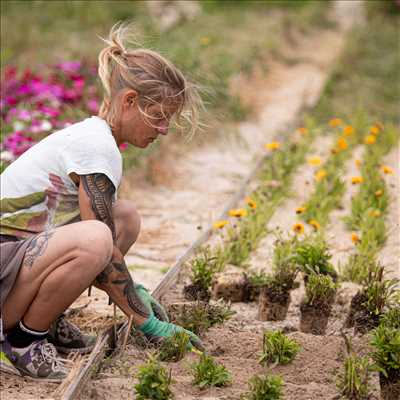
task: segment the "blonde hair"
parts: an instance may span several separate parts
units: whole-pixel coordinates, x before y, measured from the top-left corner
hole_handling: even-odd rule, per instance
[[[132,49],[125,46],[134,34],[132,23],[117,22],[111,29],[108,39],[100,38],[109,45],[101,51],[98,58],[98,72],[105,93],[99,112],[99,116],[107,121],[113,129],[118,114],[117,105],[114,99],[121,89],[128,88],[135,90],[138,94],[138,104],[140,112],[146,117],[150,117],[147,112],[149,105],[160,104],[163,112],[163,104],[168,101],[178,106],[175,117],[177,126],[182,128],[181,122],[185,121],[189,124],[191,134],[195,132],[199,125],[199,111],[203,104],[197,86],[189,82],[178,68],[174,66],[171,62],[156,52],[148,49],[140,48]]]

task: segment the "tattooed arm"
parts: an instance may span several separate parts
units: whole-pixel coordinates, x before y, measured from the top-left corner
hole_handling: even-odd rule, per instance
[[[113,255],[110,264],[98,276],[96,280],[97,286],[107,292],[113,302],[128,316],[132,315],[135,325],[140,325],[149,317],[149,313],[137,293],[133,281],[124,261],[123,256],[120,251],[116,246],[116,234],[112,211],[112,202],[115,191],[115,187],[106,175],[99,173],[80,176],[79,191],[79,203],[81,216],[81,220],[96,219],[106,223],[112,232],[114,243]]]

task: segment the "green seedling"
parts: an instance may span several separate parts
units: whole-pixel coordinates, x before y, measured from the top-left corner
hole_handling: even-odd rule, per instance
[[[199,302],[193,307],[183,308],[179,314],[172,316],[172,321],[171,321],[196,334],[200,335],[206,331],[211,327],[215,325],[222,324],[233,316],[236,312],[231,310],[231,305],[222,301],[219,301],[213,304],[210,304]]]
[[[370,344],[374,347],[374,351],[372,352],[371,356],[379,370],[386,378],[390,379],[395,376],[397,376],[397,380],[400,373],[400,329],[380,324],[377,328],[373,330]]]
[[[201,388],[212,386],[220,387],[228,385],[231,381],[232,378],[230,373],[222,364],[218,364],[214,359],[214,358],[203,353],[200,358],[199,362],[192,365],[191,367],[194,378],[194,382],[193,383]]]
[[[289,338],[281,331],[279,330],[277,331],[264,332],[263,339],[263,347],[262,354],[259,360],[260,363],[265,365],[272,364],[287,364],[292,361],[300,350],[300,345],[296,341]]]
[[[158,354],[158,358],[162,361],[170,361],[175,362],[179,361],[184,358],[185,355],[189,348],[189,341],[190,339],[188,334],[184,332],[176,332],[174,335],[164,340],[161,345]]]
[[[398,306],[388,310],[388,311],[381,316],[380,320],[380,324],[390,328],[399,329],[400,331],[400,306]]]
[[[347,352],[347,355],[344,361],[343,370],[338,377],[337,386],[341,395],[350,400],[368,400],[370,397],[370,390],[369,386],[370,374],[374,369],[368,356],[360,357],[352,351],[351,342],[342,332],[344,338]]]
[[[283,385],[283,381],[281,377],[273,375],[266,375],[261,377],[257,376],[252,377],[249,382],[249,392],[245,394],[241,397],[241,400],[279,400],[283,398],[283,393],[282,389]]]
[[[330,276],[326,275],[315,274],[311,274],[305,288],[306,293],[305,300],[305,304],[312,305],[324,304],[328,304],[332,303],[336,293],[337,286]]]
[[[137,377],[139,381],[135,386],[136,400],[146,400],[150,399],[159,400],[168,400],[174,398],[172,391],[170,389],[170,384],[172,383],[171,374],[161,365],[157,359],[151,356],[147,362],[147,363],[139,367]]]
[[[219,270],[218,261],[217,257],[213,256],[209,247],[204,247],[200,252],[191,262],[191,279],[192,283],[198,287],[199,289],[207,291],[210,287],[214,274]]]
[[[331,256],[326,243],[321,236],[315,236],[313,235],[306,238],[297,245],[294,255],[292,259],[299,267],[307,277],[312,273],[319,274],[330,275],[335,281],[338,275],[330,262]]]
[[[379,316],[382,314],[384,307],[390,307],[394,300],[399,296],[398,279],[384,280],[384,267],[377,265],[370,270],[367,280],[363,284],[363,292],[365,293],[366,297],[365,307],[371,315]]]

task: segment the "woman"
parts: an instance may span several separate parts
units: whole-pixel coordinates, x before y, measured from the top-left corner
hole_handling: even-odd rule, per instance
[[[160,135],[166,135],[172,119],[181,120],[183,116],[192,123],[192,129],[196,128],[197,110],[200,101],[195,89],[175,66],[156,52],[144,49],[129,50],[123,43],[129,32],[129,26],[118,24],[112,28],[106,47],[100,52],[98,73],[105,92],[99,115],[88,118],[50,135],[31,148],[7,168],[1,176],[1,208],[0,229],[1,263],[0,277],[1,291],[1,318],[5,334],[2,343],[2,350],[19,373],[35,378],[57,381],[63,379],[67,372],[57,355],[57,350],[64,352],[75,351],[86,352],[92,350],[94,338],[83,334],[63,318],[63,312],[92,284],[105,291],[113,302],[128,316],[132,317],[134,325],[150,339],[156,341],[183,329],[168,322],[164,311],[142,286],[134,283],[124,261],[124,256],[137,238],[140,228],[140,217],[131,202],[115,199],[122,173],[122,160],[118,146],[126,142],[144,149]],[[201,347],[199,339],[188,331],[193,345]]]

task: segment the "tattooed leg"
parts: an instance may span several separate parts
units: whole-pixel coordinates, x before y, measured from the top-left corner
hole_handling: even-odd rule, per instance
[[[52,235],[53,235],[54,231],[47,231],[40,234],[33,239],[30,244],[26,251],[24,260],[22,265],[31,268],[36,259],[42,255],[45,251],[48,245],[48,242]]]
[[[2,311],[3,321],[7,330],[23,318],[27,325],[38,330],[46,330],[51,323],[82,293],[110,261],[113,245],[111,232],[104,224],[97,221],[84,221],[75,224],[71,224],[55,229],[47,241],[41,241],[40,252],[30,252],[36,255],[30,268],[21,267],[13,287],[6,299]]]

